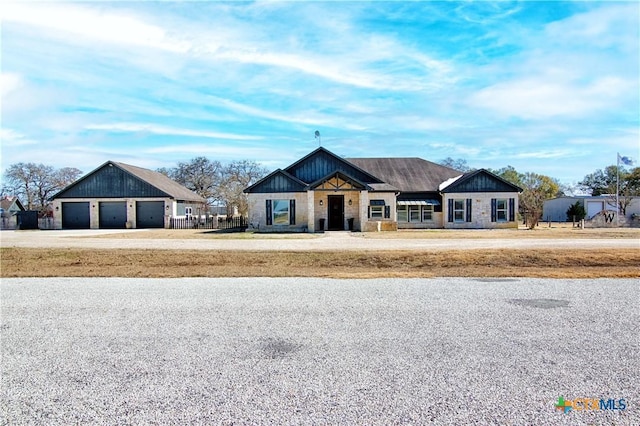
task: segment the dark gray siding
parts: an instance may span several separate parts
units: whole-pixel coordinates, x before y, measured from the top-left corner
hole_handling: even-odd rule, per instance
[[[275,173],[255,185],[255,186],[251,188],[251,192],[256,193],[265,193],[288,192],[304,192],[306,187],[302,184],[281,173]]]
[[[521,192],[520,188],[483,169],[466,174],[458,180],[443,190],[442,192],[447,193],[478,192]]]
[[[315,182],[336,171],[340,171],[350,176],[363,183],[380,183],[381,181],[364,172],[326,151],[322,150],[315,152],[311,155],[287,168],[286,172],[307,183]]]
[[[127,219],[126,202],[99,202],[99,228],[104,229],[124,229]]]
[[[94,173],[79,181],[62,192],[55,196],[58,198],[133,198],[156,197],[167,197],[167,194],[144,181],[110,164],[108,164]]]
[[[164,201],[136,201],[136,228],[164,228]]]
[[[62,227],[66,229],[90,229],[90,209],[89,202],[61,202],[62,218]]]

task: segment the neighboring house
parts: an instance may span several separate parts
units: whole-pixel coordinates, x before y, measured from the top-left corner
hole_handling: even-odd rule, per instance
[[[117,162],[109,161],[70,185],[52,197],[55,229],[91,229],[152,228],[168,228],[172,217],[181,217],[198,216],[206,212],[206,200],[162,174],[154,171]]]
[[[288,231],[311,232],[326,230],[342,230],[371,231],[419,228],[490,228],[517,227],[518,195],[520,188],[485,170],[464,173],[418,158],[341,158],[321,147],[284,169],[278,169],[245,190],[248,194],[250,227],[264,231]]]
[[[584,196],[562,197],[548,200],[544,202],[543,213],[543,220],[558,222],[563,222],[568,220],[566,213],[570,206],[579,201],[584,207],[587,214],[586,219],[591,219],[603,211],[616,211],[616,206],[615,195],[604,195],[602,196]],[[625,209],[625,217],[631,219],[635,215],[640,217],[640,197],[632,197],[631,202]]]
[[[0,219],[1,229],[15,229],[17,226],[17,213],[20,212],[25,211],[24,207],[17,197],[4,196],[0,200]]]

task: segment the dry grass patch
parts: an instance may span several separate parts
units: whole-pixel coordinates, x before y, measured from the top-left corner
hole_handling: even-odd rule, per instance
[[[396,232],[362,233],[363,238],[380,239],[570,239],[608,239],[612,238],[633,239],[640,239],[640,228],[592,228],[586,229],[572,228],[570,223],[568,226],[552,227],[541,226],[533,230],[522,227],[515,229],[454,230],[435,229],[431,230],[400,230]]]
[[[0,250],[1,277],[50,277],[57,276],[80,277],[238,277],[254,276],[275,277],[323,277],[346,278],[460,276],[471,277],[549,277],[553,278],[640,277],[640,251],[635,249],[587,250],[569,253],[564,250],[460,250],[429,252],[425,251],[341,252],[200,251],[194,252],[159,250],[109,250],[4,248]]]

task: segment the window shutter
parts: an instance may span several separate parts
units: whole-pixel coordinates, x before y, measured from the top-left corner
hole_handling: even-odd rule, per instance
[[[384,217],[386,218],[390,218],[390,206],[385,206],[384,209]]]
[[[272,200],[268,199],[266,201],[266,225],[272,225]]]
[[[493,198],[491,200],[491,222],[496,222],[497,220],[497,199]]]
[[[290,202],[289,216],[290,220],[290,225],[295,225],[295,213],[296,215],[295,208],[295,199],[291,199]]]
[[[515,222],[515,200],[514,198],[510,198],[509,201],[509,221],[513,222],[514,220]]]
[[[472,222],[472,199],[466,199],[466,222]]]
[[[453,199],[449,199],[448,202],[448,222],[453,222],[454,220],[454,201]]]

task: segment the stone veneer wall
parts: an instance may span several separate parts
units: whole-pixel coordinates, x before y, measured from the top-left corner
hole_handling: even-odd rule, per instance
[[[275,232],[306,232],[308,227],[308,201],[306,192],[295,192],[291,193],[255,193],[249,194],[248,206],[249,214],[249,224],[248,231]],[[276,200],[275,199],[295,200],[295,210],[296,216],[294,225],[289,225],[267,226],[266,221],[266,199]]]
[[[451,229],[493,229],[518,228],[518,193],[449,193],[443,194],[443,220],[444,228]],[[512,222],[491,222],[491,198],[515,199],[515,220]],[[448,222],[448,199],[467,199],[472,199],[472,222]]]
[[[391,231],[396,231],[398,228],[396,219],[397,215],[396,208],[396,197],[394,192],[368,192],[367,200],[361,204],[361,212],[364,222],[362,225],[361,230],[364,232]],[[369,200],[378,200],[383,199],[386,205],[391,207],[390,212],[390,218],[367,218],[368,214]]]
[[[617,228],[622,227],[626,228],[633,227],[640,227],[640,216],[625,217],[625,216],[618,217],[616,210],[603,210],[591,219],[584,222],[585,228]]]

